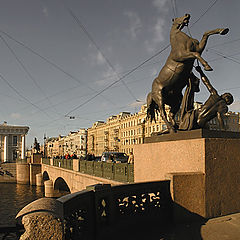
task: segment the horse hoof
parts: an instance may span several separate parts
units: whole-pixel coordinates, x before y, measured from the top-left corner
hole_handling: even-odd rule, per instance
[[[213,69],[209,66],[205,66],[204,69],[206,71],[213,71]]]
[[[223,28],[220,32],[220,35],[224,35],[228,33],[229,32],[229,28],[225,28],[224,30]]]
[[[170,129],[169,133],[172,134],[176,133],[176,130],[172,129]]]

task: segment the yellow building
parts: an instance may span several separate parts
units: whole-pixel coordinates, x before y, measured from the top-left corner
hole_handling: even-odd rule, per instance
[[[65,156],[63,155],[70,154],[68,155],[76,154],[79,159],[82,155],[82,157],[86,157],[86,150],[87,142],[86,144],[87,138],[87,133],[86,129],[80,129],[79,131],[75,132],[70,132],[67,136],[63,136],[59,135],[59,137],[54,137],[48,138],[45,144],[46,144],[47,153],[46,155],[51,158]]]
[[[87,145],[88,153],[97,156],[101,156],[104,151],[111,151],[124,152],[128,154],[133,151],[133,146],[136,144],[142,144],[145,137],[150,137],[153,133],[162,131],[166,129],[167,127],[165,123],[162,119],[159,113],[156,117],[156,122],[151,122],[146,119],[147,113],[147,108],[146,104],[142,105],[141,109],[138,113],[132,114],[128,112],[123,112],[112,116],[108,118],[106,122],[100,121],[95,122],[92,127],[88,129],[88,140]],[[229,131],[239,131],[239,114],[228,112],[225,116],[224,121],[227,127],[226,130]],[[210,129],[219,130],[219,126],[215,118],[209,122]],[[198,108],[202,105],[199,103],[195,103],[195,108]],[[168,113],[169,109],[166,105],[166,112]],[[177,113],[176,118],[178,122],[179,116]]]
[[[94,154],[95,156],[99,156],[105,151],[111,151],[124,152],[128,154],[133,151],[133,147],[135,144],[139,144],[143,143],[143,139],[150,136],[154,132],[158,132],[166,128],[166,126],[158,114],[155,122],[146,121],[147,109],[146,105],[143,105],[138,113],[132,114],[128,112],[122,112],[117,115],[112,116],[108,118],[106,122],[99,121],[94,123],[92,127],[88,129],[88,140],[87,145],[89,154]]]
[[[85,158],[86,156],[86,149],[87,133],[86,129],[80,129],[79,131],[75,132],[70,132],[67,136],[63,138],[64,143],[62,152],[64,152],[64,156],[66,154],[73,155],[71,154],[76,154],[76,155],[79,159],[81,156]]]

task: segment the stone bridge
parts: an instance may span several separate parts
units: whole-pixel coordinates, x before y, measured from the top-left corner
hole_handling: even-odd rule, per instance
[[[86,189],[87,186],[92,185],[99,184],[97,183],[105,184],[118,185],[123,183],[112,180],[91,175],[82,173],[78,171],[78,160],[74,158],[73,163],[73,170],[71,170],[51,165],[42,164],[41,169],[41,173],[36,176],[38,180],[36,184],[41,186],[44,181],[45,189],[45,196],[49,196],[53,193],[56,196],[57,193],[68,192],[72,193]]]
[[[119,164],[98,162],[82,161],[78,159],[44,159],[34,156],[29,163],[17,163],[17,182],[20,183],[41,186],[45,186],[45,197],[57,197],[67,193],[72,193],[86,189],[87,186],[98,184],[111,184],[112,186],[121,184],[125,182],[126,183],[133,182],[133,165],[125,164]]]

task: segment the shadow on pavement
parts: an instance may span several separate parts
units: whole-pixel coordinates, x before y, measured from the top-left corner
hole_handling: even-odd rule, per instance
[[[201,232],[201,228],[208,220],[204,218],[197,214],[191,212],[186,209],[175,203],[173,205],[173,213],[170,212],[171,217],[171,221],[146,221],[142,222],[140,221],[123,224],[117,226],[113,229],[106,231],[103,236],[97,239],[105,240],[112,239],[116,240],[120,239],[129,240],[182,240],[202,240]]]

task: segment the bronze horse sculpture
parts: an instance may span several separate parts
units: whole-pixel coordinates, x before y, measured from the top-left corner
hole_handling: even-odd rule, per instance
[[[161,70],[157,78],[153,81],[152,90],[147,97],[147,116],[151,121],[155,119],[155,113],[159,111],[163,120],[166,124],[169,132],[175,132],[177,128],[177,125],[175,121],[175,114],[179,111],[183,97],[182,92],[183,88],[188,85],[189,79],[195,80],[198,78],[193,74],[192,70],[195,59],[197,59],[203,66],[205,71],[212,71],[212,68],[208,64],[201,56],[201,55],[205,48],[209,36],[216,34],[224,35],[228,33],[229,29],[227,28],[220,28],[205,32],[200,42],[181,31],[186,26],[188,26],[190,15],[186,14],[182,17],[173,19],[173,22],[170,34],[171,52],[165,64]],[[165,109],[165,104],[169,105],[170,109],[168,120]]]

